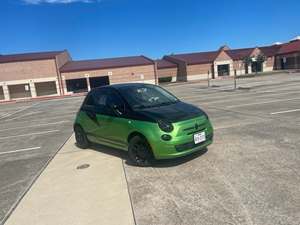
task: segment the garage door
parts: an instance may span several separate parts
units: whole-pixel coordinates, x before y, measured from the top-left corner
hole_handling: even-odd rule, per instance
[[[11,99],[24,98],[31,97],[31,93],[29,84],[19,84],[17,85],[9,85],[8,88],[10,96]]]
[[[90,82],[90,85],[91,89],[98,87],[104,86],[105,85],[109,85],[109,77],[107,76],[103,76],[99,77],[93,77],[89,78]]]
[[[4,93],[3,88],[4,87],[0,86],[0,100],[4,100]]]
[[[158,80],[159,83],[165,83],[172,82],[172,76],[166,76],[164,77],[159,77]]]
[[[37,96],[44,96],[57,94],[56,83],[55,81],[50,81],[52,82],[45,82],[35,83],[36,92]]]
[[[69,92],[78,93],[82,92],[86,92],[88,91],[86,78],[79,78],[81,79],[76,79],[66,80],[67,91]]]

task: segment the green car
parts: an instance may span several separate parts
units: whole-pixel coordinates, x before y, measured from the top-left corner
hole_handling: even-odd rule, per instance
[[[173,95],[159,86],[149,84],[135,83],[128,84],[117,84],[96,88],[90,91],[86,97],[77,115],[74,125],[75,138],[78,146],[82,148],[88,148],[91,143],[96,143],[128,151],[130,160],[136,165],[141,166],[145,166],[150,164],[152,159],[163,159],[174,158],[186,155],[205,148],[213,142],[213,128],[206,113],[200,109],[190,104],[185,103],[181,101]]]

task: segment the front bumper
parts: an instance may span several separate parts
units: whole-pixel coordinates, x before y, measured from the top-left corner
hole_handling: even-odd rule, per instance
[[[197,118],[190,121],[185,121],[178,124],[173,124],[175,128],[173,132],[169,133],[173,138],[169,141],[164,141],[161,139],[161,135],[166,133],[161,132],[154,138],[149,141],[155,158],[158,159],[167,159],[181,157],[203,149],[212,144],[213,140],[213,129],[209,120],[202,121],[203,126],[197,130],[191,130],[190,128],[182,129],[187,124],[195,124]],[[206,137],[206,141],[202,142],[198,144],[194,144],[194,134],[205,130]],[[184,130],[189,130],[185,133],[181,132]],[[154,132],[157,133],[159,132]]]

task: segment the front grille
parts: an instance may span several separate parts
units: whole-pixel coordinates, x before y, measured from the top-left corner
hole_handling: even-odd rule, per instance
[[[180,152],[188,150],[196,147],[201,145],[205,142],[212,139],[213,137],[213,135],[211,134],[206,136],[206,141],[196,144],[192,141],[193,142],[188,142],[183,144],[177,145],[175,147],[176,151]]]
[[[189,135],[200,132],[204,131],[205,129],[206,128],[202,129],[204,128],[201,128],[197,130],[195,129],[194,131],[187,133]]]
[[[187,135],[194,134],[194,133],[203,131],[206,127],[206,123],[204,122],[200,123],[195,123],[191,126],[183,129],[184,133],[185,131]]]

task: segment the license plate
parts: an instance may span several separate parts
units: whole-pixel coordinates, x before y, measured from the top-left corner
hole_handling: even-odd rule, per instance
[[[202,142],[206,140],[205,132],[202,132],[194,134],[194,143],[197,144]]]

